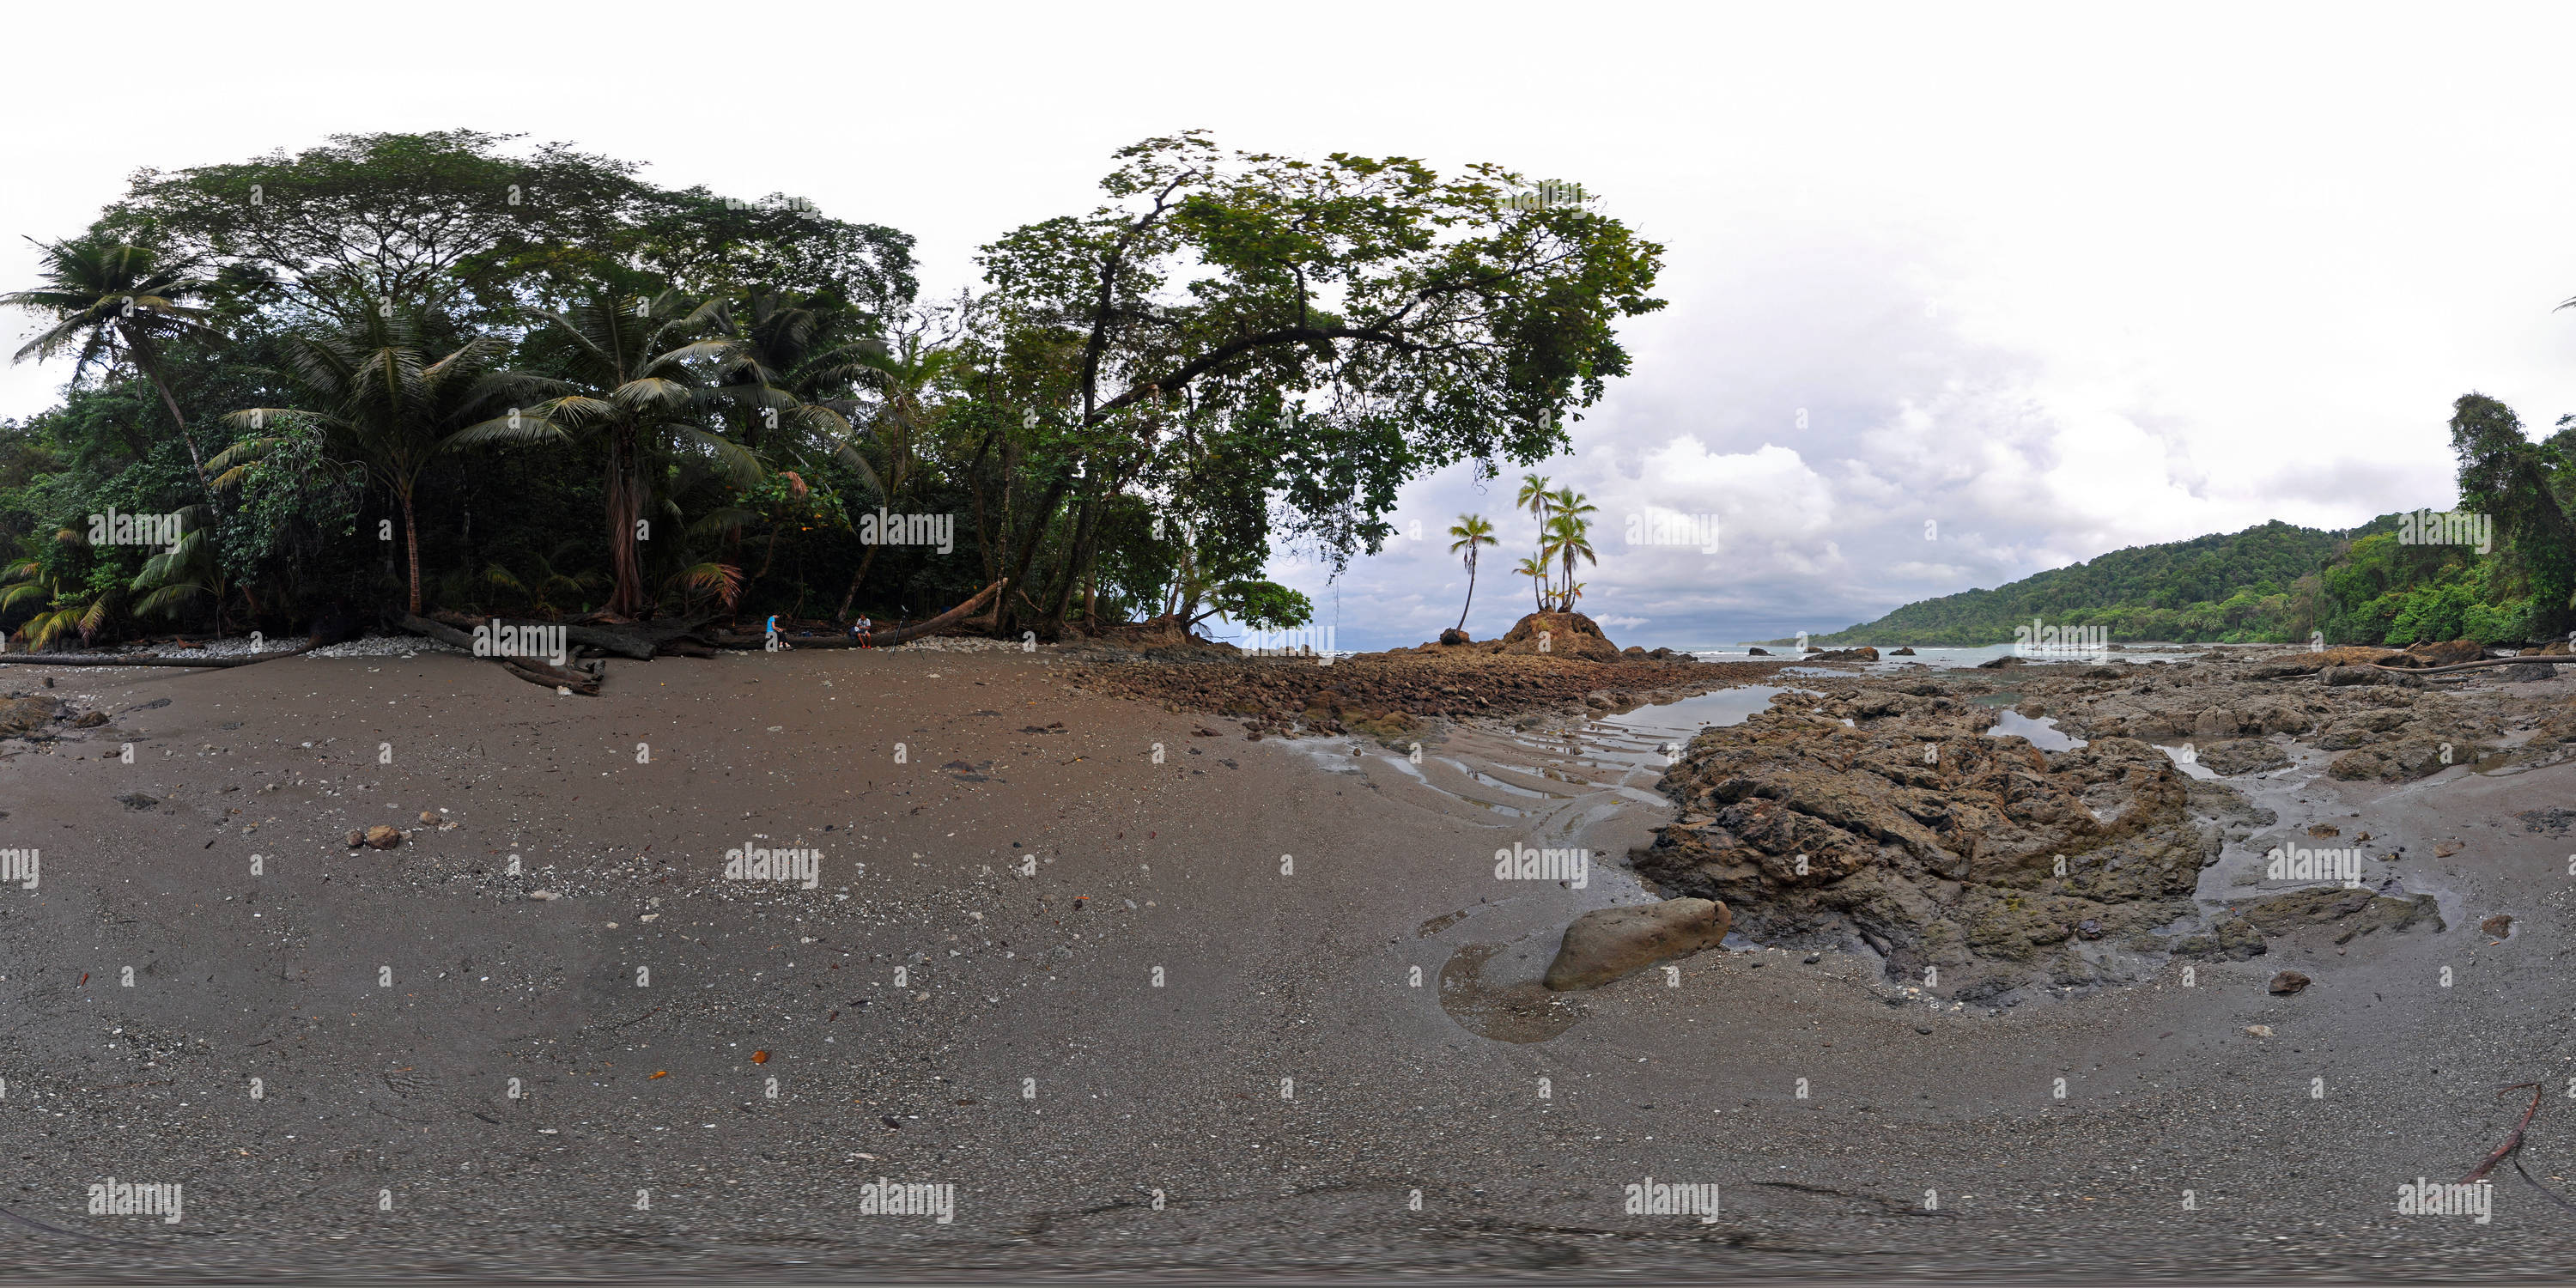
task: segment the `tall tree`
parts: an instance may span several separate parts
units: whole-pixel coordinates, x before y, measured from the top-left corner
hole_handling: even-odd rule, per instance
[[[207,286],[188,261],[165,261],[152,250],[133,244],[92,239],[38,244],[43,253],[45,284],[0,297],[0,303],[45,315],[53,324],[17,351],[14,360],[47,359],[72,352],[75,382],[94,364],[111,368],[129,362],[153,387],[189,451],[203,490],[206,485],[206,459],[171,388],[162,344],[186,337],[223,338],[206,323],[206,310],[188,302]]]
[[[692,359],[711,359],[723,352],[723,341],[693,342],[689,307],[670,291],[650,300],[611,288],[566,311],[538,310],[550,325],[533,338],[549,370],[569,373],[535,382],[534,387],[555,395],[515,414],[465,428],[455,437],[458,444],[592,441],[604,456],[606,535],[614,584],[606,611],[619,617],[642,617],[652,604],[643,572],[641,549],[656,488],[675,452],[698,452],[743,488],[758,482],[763,472],[757,457],[744,445],[706,427],[710,401]]]
[[[1033,404],[1066,420],[1065,439],[1095,454],[1119,439],[1148,456],[1162,434],[1240,433],[1267,463],[1287,532],[1337,561],[1382,542],[1396,489],[1414,474],[1462,459],[1536,461],[1566,445],[1565,421],[1629,368],[1613,324],[1662,306],[1651,292],[1661,250],[1595,210],[1512,202],[1517,175],[1483,164],[1445,181],[1419,160],[1335,154],[1320,161],[1223,151],[1197,131],[1133,144],[1103,184],[1112,201],[1089,214],[1026,226],[986,247],[981,259],[1000,299],[1001,324],[1053,333],[1079,352],[1055,385],[1030,391]],[[1078,480],[1067,470],[1047,484],[1034,510],[1050,516]],[[1023,579],[1045,526],[1029,525],[1010,572]]]
[[[508,433],[507,399],[529,398],[535,382],[523,375],[495,368],[507,346],[494,337],[472,337],[446,355],[432,360],[422,348],[417,320],[388,312],[365,312],[339,330],[287,337],[283,345],[289,367],[284,374],[312,408],[259,408],[233,413],[231,422],[254,431],[305,424],[319,428],[334,453],[360,462],[392,495],[401,511],[409,577],[408,608],[415,615],[423,609],[422,576],[415,500],[420,476],[438,456],[474,440],[466,435],[479,427]],[[243,441],[213,462],[225,487],[237,483],[250,463],[277,449],[282,438],[272,434]]]
[[[1498,544],[1491,521],[1481,516],[1461,514],[1458,523],[1449,527],[1448,534],[1456,539],[1449,548],[1450,553],[1457,554],[1463,550],[1463,561],[1470,577],[1466,600],[1456,629],[1463,631],[1466,618],[1471,608],[1480,548]]]
[[[2530,442],[2517,416],[2502,402],[2474,392],[2458,398],[2449,428],[2458,465],[2459,507],[2492,516],[2497,533],[2521,558],[2532,597],[2532,631],[2545,637],[2560,637],[2576,627],[2576,528],[2557,496],[2576,474],[2576,465],[2556,444]]]

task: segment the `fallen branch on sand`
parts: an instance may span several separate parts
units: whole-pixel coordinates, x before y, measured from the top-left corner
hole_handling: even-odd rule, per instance
[[[2433,667],[2415,668],[2385,666],[2377,663],[2369,663],[2372,668],[2399,674],[2426,675],[2490,667],[2533,664],[2547,665],[2576,664],[2576,656],[2564,655],[2534,655],[2491,659]]]
[[[2464,1185],[2479,1183],[2499,1163],[2515,1152],[2523,1142],[2528,1128],[2536,1115],[2545,1091],[2545,1083],[2510,1084],[2499,1089],[2499,1094],[2528,1087],[2534,1092],[2531,1103],[2507,1139],[2459,1182]],[[2515,1170],[2530,1186],[2559,1207],[2576,1212],[2576,1204],[2540,1182],[2524,1167],[2518,1157],[2512,1160]]]
[[[129,655],[68,654],[58,655],[35,653],[0,654],[0,664],[46,665],[50,666],[165,667],[212,669],[238,667],[300,655],[321,645],[309,641],[290,648],[223,657],[189,658],[169,658],[150,655]]]
[[[870,643],[877,647],[890,647],[949,628],[973,613],[1008,585],[1010,579],[1004,578],[988,586],[974,596],[932,619],[909,626],[873,632]],[[748,633],[710,633],[703,638],[720,648],[753,649],[764,647],[766,634]],[[846,635],[786,639],[794,649],[858,648],[858,642]]]
[[[594,672],[556,667],[535,659],[487,657],[518,678],[546,687],[564,689],[587,696],[598,696],[600,679]],[[468,633],[406,612],[396,620],[404,629],[473,653],[475,643]]]
[[[2534,1090],[2532,1102],[2507,1139],[2461,1180],[2460,1184],[2474,1184],[2483,1178],[2523,1142],[2526,1130],[2535,1116],[2543,1096],[2544,1084],[2536,1083],[2513,1084],[2499,1088],[2499,1094],[2528,1087]]]

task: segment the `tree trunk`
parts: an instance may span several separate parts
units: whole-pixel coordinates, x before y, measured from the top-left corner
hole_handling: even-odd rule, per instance
[[[615,582],[607,612],[632,619],[640,617],[645,603],[636,528],[642,508],[635,430],[621,425],[610,432],[610,473],[607,500],[608,535]]]
[[[1013,585],[1024,586],[1027,573],[1066,489],[1067,479],[1059,478],[1050,486],[1041,503],[1031,514],[1029,527],[1008,579]],[[1016,632],[1020,626],[1014,609],[1007,597],[1000,609],[997,625],[998,632],[1006,637]]]
[[[397,498],[402,508],[409,570],[409,612],[416,615],[422,611],[422,600],[420,563],[411,484],[406,483],[397,489]]]
[[[1462,606],[1462,613],[1457,629],[1463,632],[1464,623],[1472,606],[1472,599],[1477,569],[1477,561],[1471,549],[1468,565],[1470,576],[1470,585],[1468,589],[1466,604]]]

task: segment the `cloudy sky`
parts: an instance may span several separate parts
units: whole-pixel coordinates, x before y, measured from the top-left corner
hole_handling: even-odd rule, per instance
[[[1089,207],[1114,147],[1190,126],[1260,151],[1416,155],[1444,168],[1479,159],[1578,182],[1667,251],[1666,311],[1630,327],[1636,369],[1574,432],[1575,450],[1543,470],[1591,495],[1606,527],[1585,603],[1621,643],[1700,644],[1844,627],[1914,599],[2003,582],[2122,547],[2281,520],[2330,527],[2453,498],[2443,420],[2462,391],[2498,395],[2540,427],[2576,406],[2575,261],[2576,160],[2563,61],[2576,11],[2194,6],[1464,4],[765,6],[722,14],[700,5],[447,4],[437,18],[337,5],[166,6],[127,2],[119,23],[166,54],[134,69],[51,55],[18,63],[0,204],[0,282],[26,282],[36,261],[24,238],[76,232],[134,169],[223,162],[341,132],[465,127],[530,134],[645,162],[658,183],[808,194],[826,211],[916,233],[931,294],[971,283],[973,247],[1016,224]],[[1282,562],[1277,575],[1315,595],[1345,647],[1417,642],[1456,620],[1467,583],[1437,534],[1465,510],[1496,516],[1505,539],[1480,580],[1470,630],[1494,635],[1529,607],[1527,584],[1503,575],[1533,534],[1510,510],[1510,478],[1480,490],[1463,467],[1413,485],[1395,521],[1425,531],[1328,584],[1319,569]],[[86,49],[96,13],[54,4],[10,20],[23,50]],[[1720,549],[1622,545],[1626,515],[1715,516]],[[40,410],[68,372],[29,365],[0,371],[0,416]],[[13,350],[31,326],[0,321]]]

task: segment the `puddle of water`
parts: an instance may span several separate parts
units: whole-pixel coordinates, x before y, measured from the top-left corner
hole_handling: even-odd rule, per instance
[[[2213,780],[2219,777],[2214,771],[2191,760],[2183,758],[2194,750],[2189,747],[2171,747],[2158,745],[2157,749],[2162,752],[2191,778],[2202,780]]]
[[[1769,709],[1771,696],[1787,690],[1783,687],[1752,685],[1716,691],[1676,702],[1644,706],[1623,714],[1603,717],[1593,722],[1604,729],[1655,739],[1678,736],[1685,741],[1707,727],[1739,724],[1757,712]]]
[[[1985,732],[1988,737],[2020,735],[2042,751],[2065,751],[2085,747],[2087,742],[2057,730],[2055,717],[2046,717],[2035,720],[2008,710],[2000,713],[1997,723]]]

